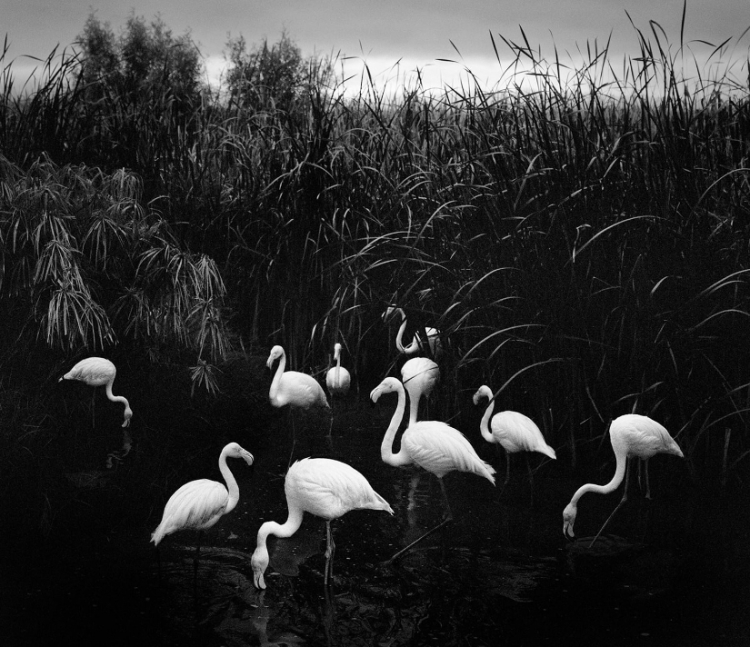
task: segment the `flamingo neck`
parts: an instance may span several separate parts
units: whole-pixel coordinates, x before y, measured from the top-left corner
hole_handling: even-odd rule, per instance
[[[269,396],[272,401],[276,400],[282,375],[285,370],[286,360],[286,356],[284,352],[282,352],[279,361],[276,372],[272,381],[269,392]]]
[[[337,386],[341,386],[340,367],[341,369],[340,351],[336,351],[336,362],[335,381]]]
[[[495,442],[490,428],[490,421],[494,410],[495,404],[492,392],[488,389],[482,389],[482,395],[489,398],[489,403],[481,420],[480,429],[481,434],[484,440],[491,443]]]
[[[113,393],[113,380],[108,382],[105,386],[105,390],[107,398],[111,401],[116,402],[124,404],[126,416],[129,411],[132,416],[132,411],[129,404],[128,400],[123,396],[115,396]]]
[[[227,464],[227,454],[226,450],[223,450],[219,458],[219,467],[226,484],[228,492],[228,499],[224,511],[225,514],[229,512],[235,508],[239,500],[239,488],[235,478],[232,473]]]
[[[414,354],[418,349],[418,345],[415,338],[409,346],[404,346],[403,342],[403,338],[407,324],[406,314],[400,307],[395,310],[402,316],[402,321],[397,333],[396,340],[396,346],[398,351],[403,354],[408,355]]]
[[[291,536],[300,528],[303,518],[303,512],[299,506],[294,505],[290,505],[289,508],[288,518],[284,524],[280,524],[274,521],[265,522],[260,528],[257,535],[256,549],[260,549],[267,550],[266,545],[268,535],[274,535],[280,538],[286,538]]]
[[[393,444],[399,425],[403,418],[405,410],[405,391],[403,385],[399,382],[398,393],[398,401],[397,406],[390,423],[387,429],[381,444],[381,459],[386,463],[393,466],[401,466],[411,464],[411,459],[402,447],[397,454],[393,452]]]
[[[627,462],[627,458],[624,453],[616,452],[616,471],[611,481],[603,485],[589,483],[582,486],[576,491],[571,500],[570,504],[576,505],[578,500],[586,493],[591,492],[601,494],[607,494],[615,490],[622,482],[624,478]]]

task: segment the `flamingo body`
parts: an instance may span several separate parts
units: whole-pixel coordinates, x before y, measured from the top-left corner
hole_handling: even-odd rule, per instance
[[[417,422],[419,403],[422,397],[427,399],[439,381],[440,373],[438,365],[431,359],[423,357],[417,357],[408,360],[403,366],[401,372],[403,384],[409,395],[409,426]]]
[[[334,360],[337,364],[328,370],[326,377],[326,385],[331,396],[345,396],[348,392],[350,387],[351,379],[349,371],[345,368],[341,366],[341,360],[340,358],[342,346],[339,342],[334,345]]]
[[[72,369],[63,375],[60,379],[80,381],[92,387],[104,386],[107,397],[110,401],[121,403],[125,406],[123,427],[128,427],[133,413],[128,401],[124,396],[115,396],[112,389],[116,374],[116,367],[110,360],[99,357],[90,357],[76,363]]]
[[[278,408],[289,405],[295,408],[308,409],[315,406],[329,407],[325,392],[315,378],[304,373],[293,371],[285,371],[286,361],[286,355],[284,350],[281,346],[277,345],[272,348],[266,365],[270,369],[278,358],[279,363],[269,391],[269,399],[272,405]]]
[[[164,509],[162,520],[151,536],[151,541],[157,546],[164,537],[177,531],[187,529],[206,530],[214,526],[221,517],[234,509],[239,501],[239,488],[233,475],[227,465],[227,458],[242,458],[248,465],[252,465],[254,459],[252,455],[236,443],[230,443],[223,448],[219,458],[219,466],[227,486],[216,481],[205,479],[194,480],[183,485],[170,497]]]
[[[563,512],[564,525],[563,534],[574,538],[574,524],[576,519],[578,500],[587,492],[606,494],[615,490],[626,479],[623,497],[615,511],[627,500],[627,460],[634,457],[647,460],[659,452],[684,457],[683,453],[676,442],[662,425],[646,416],[635,414],[625,414],[615,419],[610,426],[610,438],[616,460],[616,471],[611,481],[603,485],[589,483],[582,486],[577,490]],[[602,532],[603,525],[596,537]]]
[[[355,509],[367,509],[383,511],[393,514],[393,510],[386,500],[374,490],[364,476],[348,464],[325,458],[307,458],[296,462],[289,468],[285,480],[285,493],[288,509],[288,519],[283,525],[273,521],[265,522],[258,531],[256,548],[251,559],[255,587],[261,589],[266,589],[264,575],[269,563],[269,555],[267,547],[267,537],[272,534],[278,537],[290,537],[300,528],[305,511],[327,520],[326,580],[327,584],[334,549],[332,535],[330,531],[330,522]]]
[[[541,453],[556,460],[556,453],[546,442],[539,427],[528,417],[516,411],[502,411],[493,415],[495,405],[492,392],[488,386],[482,385],[473,396],[474,405],[478,405],[482,398],[488,398],[490,402],[481,421],[480,429],[482,436],[487,442],[499,444],[509,453],[528,451]]]

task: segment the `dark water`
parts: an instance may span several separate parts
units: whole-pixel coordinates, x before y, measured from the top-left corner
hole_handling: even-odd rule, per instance
[[[215,464],[218,451],[202,458],[201,474],[182,473],[179,462],[152,463],[147,433],[116,471],[66,471],[49,502],[45,534],[10,544],[3,554],[2,645],[46,645],[63,640],[75,645],[234,645],[535,645],[560,643],[583,645],[750,645],[750,499],[741,495],[707,495],[693,483],[680,459],[660,456],[651,461],[653,501],[646,501],[631,481],[631,498],[592,549],[587,541],[567,542],[562,535],[562,509],[582,480],[570,477],[560,465],[534,454],[529,459],[536,471],[531,486],[522,457],[514,462],[510,485],[494,487],[477,476],[453,473],[445,478],[455,520],[391,566],[384,563],[402,546],[441,520],[443,507],[437,479],[422,471],[389,467],[380,461],[379,445],[396,402],[349,404],[336,420],[330,441],[316,425],[300,430],[296,456],[315,455],[342,459],[361,471],[394,508],[395,516],[373,511],[355,511],[333,523],[337,546],[332,587],[323,587],[325,525],[307,514],[299,532],[290,539],[269,541],[271,559],[265,592],[255,590],[249,560],[261,522],[286,519],[283,479],[291,441],[283,416],[252,435],[234,438],[257,457],[252,469],[239,460],[229,463],[240,484],[241,499],[237,508],[204,537],[196,578],[192,567],[196,533],[173,534],[164,541],[159,558],[148,540],[170,493],[185,481],[195,477],[221,478]],[[576,530],[590,539],[620,498],[619,492],[609,496],[587,495],[580,503]],[[505,466],[480,438],[478,429],[463,429],[483,457],[496,465],[501,476]],[[145,488],[144,471],[153,476]]]

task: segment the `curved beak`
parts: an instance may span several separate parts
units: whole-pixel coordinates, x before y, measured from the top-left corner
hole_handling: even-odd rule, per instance
[[[253,465],[254,461],[254,459],[253,455],[245,450],[244,449],[241,455],[242,457],[249,466]]]
[[[563,533],[566,538],[573,539],[575,536],[573,529],[573,524],[565,520],[563,528]]]

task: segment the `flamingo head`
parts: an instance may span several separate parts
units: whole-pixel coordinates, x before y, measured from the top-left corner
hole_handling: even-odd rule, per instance
[[[382,318],[385,323],[388,323],[391,319],[396,313],[400,313],[403,319],[404,313],[402,309],[395,306],[388,306],[384,313],[383,312]]]
[[[371,400],[376,403],[382,394],[389,393],[398,392],[400,384],[397,378],[391,377],[386,377],[378,386],[373,389],[370,395]]]
[[[563,521],[564,519],[563,531],[564,535],[571,538],[575,537],[573,529],[577,513],[577,504],[570,502],[563,511]]]
[[[266,547],[262,545],[256,548],[251,558],[251,565],[253,573],[254,585],[257,589],[266,589],[266,584],[264,579],[264,575],[269,563],[269,556]]]
[[[266,364],[269,369],[272,367],[275,361],[285,356],[285,352],[283,347],[279,345],[275,345],[271,350],[269,357]]]
[[[123,428],[129,427],[131,418],[132,418],[133,414],[133,412],[129,405],[126,404],[124,412],[124,421],[122,425]]]
[[[254,458],[252,454],[243,448],[237,443],[233,442],[228,445],[226,452],[227,457],[236,458],[240,458],[244,460],[248,465],[252,465],[254,461]]]
[[[479,388],[473,396],[473,401],[474,405],[478,405],[481,402],[482,398],[487,398],[492,399],[492,393],[486,385],[484,385],[479,387]]]
[[[334,359],[338,359],[340,355],[342,349],[342,345],[341,344],[337,342],[334,346]]]

